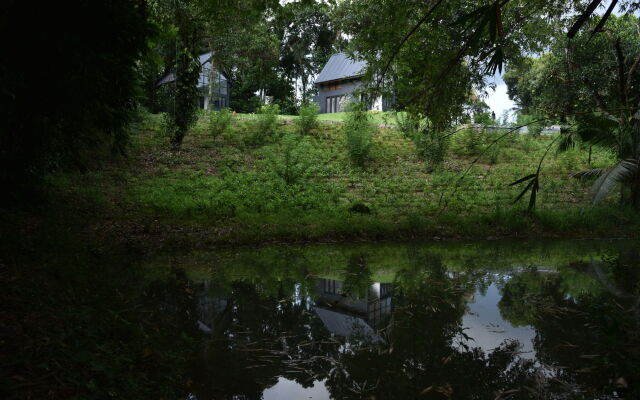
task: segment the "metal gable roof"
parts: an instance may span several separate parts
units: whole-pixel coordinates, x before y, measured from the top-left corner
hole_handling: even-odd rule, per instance
[[[357,61],[350,58],[344,53],[338,53],[331,56],[331,57],[319,75],[315,82],[317,84],[325,82],[338,80],[362,76],[367,66],[366,61]]]
[[[209,62],[211,58],[213,53],[212,52],[208,52],[208,53],[201,54],[199,57],[200,64],[203,65],[208,62]]]
[[[210,64],[213,52],[210,52],[199,55],[199,61],[203,68],[203,71],[208,71],[207,64],[211,65]],[[161,86],[161,85],[175,81],[175,76],[174,72],[169,72],[162,78],[158,82],[155,86]],[[208,73],[201,73],[199,80],[198,86],[200,87],[207,86],[209,80]],[[222,80],[227,80],[223,73]]]

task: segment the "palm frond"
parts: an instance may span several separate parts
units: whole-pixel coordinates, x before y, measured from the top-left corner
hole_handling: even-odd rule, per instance
[[[578,128],[576,134],[582,141],[594,145],[599,145],[609,147],[615,147],[617,143],[615,131],[620,125],[605,114],[596,114],[586,115],[581,117],[578,123]]]
[[[612,130],[608,130],[592,127],[584,128],[578,129],[577,134],[583,141],[595,145],[610,146],[616,143],[615,139],[615,135]]]
[[[584,179],[584,180],[601,176],[601,175],[606,172],[611,168],[596,168],[592,169],[586,170],[570,173],[570,176],[575,178],[578,179]]]
[[[629,178],[638,173],[638,160],[630,159],[621,161],[612,167],[607,169],[606,172],[602,173],[594,183],[591,189],[593,194],[593,204],[597,204],[605,198],[617,184]]]

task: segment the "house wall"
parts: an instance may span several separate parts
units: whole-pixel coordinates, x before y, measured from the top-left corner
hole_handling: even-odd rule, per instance
[[[342,96],[351,97],[350,100],[354,100],[352,93],[362,85],[362,81],[358,80],[350,80],[348,81],[340,81],[328,84],[321,84],[318,88],[318,96],[313,97],[320,107],[320,113],[328,113],[327,102],[327,97]],[[370,111],[387,111],[392,109],[391,102],[381,96],[380,96],[375,99],[373,103],[369,108]],[[344,109],[340,111],[345,111]]]
[[[213,104],[209,104],[209,83],[211,63],[208,61],[202,65],[202,67],[198,84],[201,92],[200,107],[206,109],[220,110],[222,108],[229,107],[230,95],[230,86],[226,76],[218,71],[214,71],[213,77],[215,83],[213,91]]]
[[[326,84],[320,84],[318,88],[318,95],[317,97],[320,108],[320,113],[328,113],[326,97],[341,96],[352,96],[352,93],[363,83],[359,80],[351,80],[349,81],[340,81],[332,83]],[[332,88],[332,90],[328,90],[328,88]]]

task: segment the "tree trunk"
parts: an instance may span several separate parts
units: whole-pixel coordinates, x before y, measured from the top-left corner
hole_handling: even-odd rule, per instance
[[[213,49],[213,43],[211,38],[209,44],[209,49],[211,53],[210,63],[208,93],[208,103],[207,110],[213,110],[214,94],[214,86],[217,84],[214,82],[215,74],[214,64]]]
[[[631,201],[634,208],[640,210],[640,171],[637,171],[633,179],[631,191]]]

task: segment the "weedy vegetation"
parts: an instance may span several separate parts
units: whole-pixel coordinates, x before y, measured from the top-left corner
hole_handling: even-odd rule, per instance
[[[409,238],[419,236],[484,237],[489,230],[495,235],[512,237],[549,235],[574,236],[621,236],[637,226],[637,212],[619,203],[615,194],[596,207],[590,205],[590,182],[572,178],[571,173],[586,169],[601,168],[612,164],[617,156],[607,148],[593,147],[591,155],[577,149],[558,153],[548,149],[558,135],[536,135],[465,129],[449,132],[438,169],[433,167],[414,135],[422,134],[401,120],[399,129],[378,128],[370,122],[368,113],[356,110],[350,113],[343,124],[320,123],[312,135],[300,135],[300,126],[277,117],[277,107],[269,106],[253,117],[233,119],[222,135],[210,135],[210,119],[202,118],[186,137],[180,151],[173,151],[158,133],[162,128],[162,116],[150,116],[133,137],[134,147],[128,160],[121,160],[102,172],[60,173],[49,179],[50,191],[73,201],[79,207],[92,207],[95,226],[116,219],[124,231],[139,226],[190,226],[188,230],[163,243],[188,241],[191,234],[200,235],[196,241],[238,243],[279,240],[300,241],[333,238]],[[527,211],[527,204],[513,203],[523,189],[507,184],[530,174],[544,153],[548,153],[541,167],[536,211]]]

